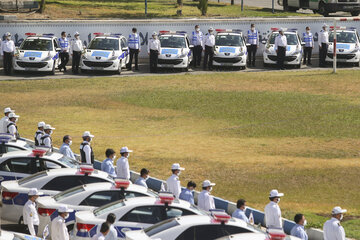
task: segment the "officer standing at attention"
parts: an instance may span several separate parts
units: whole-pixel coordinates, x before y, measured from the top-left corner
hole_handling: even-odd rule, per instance
[[[12,69],[12,62],[14,54],[15,49],[15,45],[13,41],[12,39],[11,41],[11,35],[8,31],[5,35],[6,39],[2,42],[1,46],[1,50],[0,52],[3,57],[3,63],[4,71],[6,75],[11,75]]]
[[[44,131],[45,123],[46,122],[41,121],[43,122],[39,122],[38,125],[38,129],[35,134],[34,138],[35,142],[35,146],[40,146],[41,138],[45,133]]]
[[[322,29],[319,33],[318,43],[319,45],[319,66],[322,67],[326,67],[326,61],[325,63],[326,55],[328,50],[329,40],[329,34],[327,30],[327,25],[324,23],[322,27]]]
[[[9,121],[7,127],[7,133],[11,134],[14,138],[18,138],[20,137],[17,126],[16,127],[16,123],[18,119],[21,116],[19,116],[12,112],[12,113],[9,114]]]
[[[101,166],[101,170],[108,173],[111,177],[115,178],[116,176],[114,165],[114,161],[116,158],[116,154],[114,150],[112,149],[106,149],[105,156],[106,154],[106,159],[102,162]]]
[[[75,32],[74,37],[76,38],[71,41],[70,52],[70,53],[72,57],[72,70],[73,74],[78,74],[79,72],[79,66],[82,52],[84,48],[82,41],[78,32]]]
[[[106,222],[102,223],[102,224],[100,228],[100,232],[92,237],[91,240],[105,240],[105,238],[108,234],[110,230],[110,227],[107,222]]]
[[[332,217],[331,219],[326,221],[323,228],[324,234],[324,240],[346,240],[344,228],[342,227],[340,222],[343,218],[343,214],[347,212],[347,210],[345,209],[341,209],[341,207],[337,206],[332,211]]]
[[[194,191],[196,187],[196,183],[192,181],[189,181],[187,185],[187,188],[182,190],[181,195],[180,193],[179,199],[187,201],[192,204],[196,204],[194,202],[193,190]]]
[[[66,220],[69,214],[69,213],[74,211],[73,209],[69,209],[66,205],[60,205],[58,209],[58,216],[52,220],[51,225],[51,239],[54,240],[69,240],[69,235],[68,230],[65,223],[65,218]]]
[[[159,53],[160,55],[161,45],[156,32],[153,32],[152,37],[153,38],[150,38],[148,46],[148,54],[150,57],[150,72],[152,73],[156,73],[157,71],[157,67],[158,57]]]
[[[167,184],[167,191],[173,193],[174,196],[178,199],[181,192],[181,187],[179,178],[180,172],[186,169],[179,166],[181,165],[178,163],[174,163],[171,168],[172,174],[167,180],[166,182]]]
[[[266,227],[269,229],[282,229],[282,224],[281,211],[279,206],[280,198],[285,195],[283,193],[279,193],[278,190],[274,189],[275,190],[271,190],[269,197],[270,203],[267,204],[265,208],[265,215]]]
[[[141,47],[140,38],[136,28],[132,28],[132,32],[129,36],[128,41],[128,45],[130,53],[130,57],[127,69],[130,70],[132,69],[132,61],[135,55],[135,70],[139,70],[138,65],[138,54],[140,53],[141,49]]]
[[[69,135],[65,135],[63,138],[63,143],[59,150],[61,154],[68,157],[72,159],[76,159],[76,158],[73,152],[70,147],[72,144],[72,137]]]
[[[213,26],[208,29],[208,33],[205,35],[204,40],[204,44],[205,48],[204,50],[205,52],[204,57],[203,70],[206,70],[207,66],[210,71],[214,70],[213,69],[213,59],[214,53],[215,39]]]
[[[135,184],[146,187],[147,189],[148,187],[146,181],[149,177],[149,175],[150,171],[145,168],[143,168],[143,170],[142,168],[140,172],[140,176],[135,182]]]
[[[242,220],[246,222],[247,223],[249,223],[249,220],[245,214],[246,205],[246,201],[243,199],[239,199],[237,202],[237,209],[233,212],[232,216],[233,218],[237,218]]]
[[[16,111],[14,110],[13,110],[9,107],[8,107],[4,109],[4,115],[5,115],[2,119],[1,117],[0,124],[0,133],[7,133],[7,126],[9,122],[9,120],[8,116],[10,113],[14,113]]]
[[[198,207],[203,210],[208,211],[211,209],[215,209],[215,205],[213,196],[209,194],[212,190],[212,187],[216,185],[215,183],[211,183],[209,180],[205,180],[202,184],[202,189],[203,189],[198,196]]]
[[[308,236],[304,228],[306,226],[307,222],[304,215],[302,214],[296,214],[294,218],[294,220],[296,224],[292,229],[291,232],[291,236],[294,236],[299,238],[302,240],[308,240]]]
[[[125,146],[120,149],[121,158],[119,158],[116,164],[117,168],[117,177],[123,179],[129,180],[130,178],[130,170],[128,160],[129,157],[131,152],[133,152],[134,151],[127,149],[129,148]]]
[[[305,44],[304,49],[304,57],[303,64],[312,65],[311,63],[312,51],[314,47],[314,40],[313,35],[310,31],[310,27],[307,26],[306,28],[306,32],[304,33],[303,34],[303,40]]]
[[[251,26],[250,30],[248,30],[247,35],[247,43],[251,45],[247,47],[248,53],[248,63],[249,67],[251,64],[254,68],[255,64],[255,61],[257,49],[259,46],[259,35],[258,30],[255,29],[255,24],[252,23]]]
[[[80,148],[81,162],[84,163],[89,164],[93,164],[94,162],[94,155],[91,145],[90,147],[90,142],[91,142],[94,135],[91,135],[89,131],[85,131],[82,136],[83,140],[84,141],[80,144]]]
[[[287,39],[285,35],[284,34],[284,30],[281,28],[280,27],[279,34],[275,39],[275,48],[277,55],[277,64],[280,70],[284,70],[284,62],[286,54],[287,43]]]
[[[37,212],[36,208],[36,204],[35,202],[38,197],[44,193],[39,192],[36,188],[31,188],[28,193],[28,200],[25,204],[23,208],[23,219],[24,223],[26,226],[28,231],[31,236],[36,236],[38,232],[39,220],[38,212]]]
[[[45,134],[41,137],[41,140],[40,145],[43,146],[50,148],[52,151],[52,140],[51,135],[55,129],[56,128],[53,128],[50,124],[46,124],[44,128],[44,130]]]
[[[195,31],[192,32],[192,45],[194,46],[193,51],[193,64],[194,68],[201,65],[201,57],[204,46],[203,38],[203,34],[200,30],[199,24],[195,26]]]
[[[59,44],[61,49],[60,54],[61,63],[59,66],[59,67],[60,72],[63,68],[66,73],[66,66],[69,60],[69,54],[70,46],[69,41],[66,36],[66,32],[62,32],[61,34],[61,38],[58,39]]]

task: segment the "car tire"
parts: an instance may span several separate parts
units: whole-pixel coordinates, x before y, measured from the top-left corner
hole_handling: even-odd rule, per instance
[[[121,75],[122,69],[122,61],[120,61],[119,64],[118,71],[117,69],[117,74]]]
[[[55,75],[55,60],[53,63],[53,67],[51,73],[51,75]]]
[[[23,217],[22,215],[18,221],[18,223],[19,225],[23,225],[24,224]]]
[[[352,16],[358,16],[360,13],[360,11],[352,11],[350,12]]]
[[[318,13],[324,16],[324,17],[328,17],[329,16],[329,12],[327,12],[325,3],[324,2],[320,2],[319,6]]]

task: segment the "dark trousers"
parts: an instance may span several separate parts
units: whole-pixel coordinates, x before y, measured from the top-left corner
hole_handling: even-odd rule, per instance
[[[205,46],[204,62],[203,65],[204,71],[208,65],[208,67],[209,70],[212,70],[213,66],[213,60],[214,52],[214,48],[209,46]]]
[[[34,225],[34,229],[37,236],[38,233],[38,225]],[[28,226],[29,225],[25,225],[25,230],[28,232],[26,233],[30,235],[30,232]]]
[[[322,42],[320,51],[319,55],[320,59],[319,60],[319,65],[321,66],[325,66],[326,64],[325,60],[328,49],[328,45],[325,43],[323,43]]]
[[[286,47],[284,47],[278,46],[277,55],[277,64],[280,69],[284,69],[284,63],[286,52]]]
[[[193,51],[193,65],[194,67],[199,66],[200,66],[201,62],[202,51],[203,49],[201,45],[196,45],[198,46],[194,46]]]
[[[303,62],[304,64],[308,63],[306,64],[311,64],[312,51],[312,47],[304,47],[304,54],[303,58],[304,58]]]
[[[159,51],[155,50],[150,50],[150,72],[152,73],[157,72],[157,67],[158,59]]]
[[[255,63],[255,58],[257,50],[257,45],[251,44],[253,45],[251,45],[247,48],[248,50],[248,63],[253,65],[254,67]]]
[[[135,58],[135,69],[138,70],[138,59],[139,49],[130,49],[132,48],[129,49],[130,53],[130,57],[129,62],[127,67],[130,71],[132,67],[132,63],[134,56]]]
[[[62,69],[66,70],[66,66],[69,60],[69,53],[67,52],[60,52],[59,56],[60,54],[61,64],[59,66],[60,71]]]
[[[79,71],[79,67],[81,55],[81,51],[73,51],[72,64],[72,72],[74,73],[78,73]]]
[[[4,71],[6,75],[11,75],[12,69],[13,52],[4,52],[3,59],[3,63]]]

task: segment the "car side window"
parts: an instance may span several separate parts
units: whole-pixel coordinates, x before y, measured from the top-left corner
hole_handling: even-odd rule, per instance
[[[148,196],[148,195],[136,192],[129,191],[125,191],[125,195],[126,199],[138,197],[144,197]],[[120,198],[118,199],[122,199],[121,194],[119,194]],[[119,191],[118,191],[119,193],[121,192]]]
[[[119,199],[119,191],[103,191],[101,192],[96,192],[89,196],[80,203],[80,205],[91,206],[96,206],[98,207],[115,201]]]
[[[186,230],[179,235],[175,240],[186,240],[190,239],[194,240],[196,239],[195,236],[195,226],[194,226],[192,227],[191,227]]]
[[[0,169],[3,171],[9,171],[17,173],[31,174],[36,173],[36,170],[32,167],[32,163],[31,159],[27,158],[16,158],[14,159],[10,159],[5,162],[1,164]]]
[[[7,148],[6,152],[12,152],[22,150],[22,149],[16,147],[10,146],[5,147]]]
[[[58,45],[56,40],[54,38],[53,42],[55,50],[56,50],[57,47],[58,49]]]
[[[186,37],[187,46],[188,46],[189,48],[190,44],[188,37]]]
[[[51,169],[58,169],[62,168],[62,166],[52,161],[48,160],[41,159],[37,159],[36,162],[36,167],[38,172]]]
[[[126,214],[121,218],[118,220],[120,221],[135,222],[151,224],[154,224],[164,220],[163,216],[164,210],[164,206],[144,206],[140,207],[137,207],[133,209]]]
[[[7,161],[6,161],[1,164],[0,165],[0,171],[11,172],[11,164],[9,160]]]
[[[228,225],[219,225],[210,224],[206,225],[202,225],[190,227],[177,237],[176,240],[185,240],[189,239],[200,240],[205,240],[214,239],[234,234],[251,232],[250,230],[240,227]]]
[[[79,175],[81,176],[62,176],[56,177],[48,182],[48,183],[44,185],[42,189],[58,191],[63,191],[77,186],[86,184],[91,183],[102,182],[106,181],[106,180],[99,178],[89,176],[85,176]]]
[[[123,37],[121,40],[121,49],[128,47],[127,46],[125,41]]]
[[[189,215],[193,215],[195,214],[190,211],[183,209],[169,207],[169,208],[166,209],[166,219],[176,218],[177,217]]]

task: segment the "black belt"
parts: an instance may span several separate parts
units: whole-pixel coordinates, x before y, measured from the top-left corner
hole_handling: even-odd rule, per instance
[[[278,46],[278,48],[287,48],[284,46]]]

